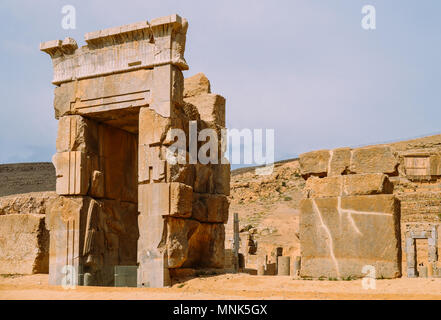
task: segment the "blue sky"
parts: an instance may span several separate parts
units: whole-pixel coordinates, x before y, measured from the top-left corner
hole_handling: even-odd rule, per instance
[[[227,127],[232,128],[275,128],[275,160],[290,158],[310,150],[367,144],[409,138],[441,132],[441,18],[441,0],[391,0],[385,1],[361,0],[231,1],[169,1],[165,0],[119,1],[36,1],[2,0],[0,4],[0,69],[0,163],[16,162],[49,161],[54,153],[57,125],[53,111],[52,65],[49,56],[39,51],[39,42],[72,36],[80,45],[84,45],[84,33],[176,13],[189,20],[185,57],[191,69],[183,74],[187,77],[203,71],[211,81],[213,92],[221,94],[227,98]],[[361,7],[368,4],[375,5],[377,29],[372,32],[361,28]],[[68,3],[76,8],[77,30],[64,30],[61,26],[62,15],[61,8]]]

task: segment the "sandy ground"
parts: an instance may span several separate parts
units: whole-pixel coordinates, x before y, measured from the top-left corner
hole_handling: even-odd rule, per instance
[[[376,280],[376,289],[362,289],[362,280],[346,281],[324,281],[296,280],[290,277],[282,276],[254,276],[246,274],[225,274],[216,276],[195,278],[174,285],[170,288],[155,289],[145,288],[114,288],[92,287],[78,287],[74,289],[64,289],[60,287],[47,285],[48,275],[19,276],[15,277],[0,277],[0,299],[8,300],[13,299],[84,299],[88,300],[99,299],[113,300],[118,299],[162,299],[166,300],[215,299],[221,300],[226,299],[367,299],[371,300],[386,299],[441,299],[441,278],[425,279],[420,278],[412,279],[405,278],[392,280]]]

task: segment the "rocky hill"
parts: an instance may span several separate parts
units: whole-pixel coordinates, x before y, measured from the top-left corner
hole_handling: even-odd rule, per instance
[[[48,162],[34,163],[0,164],[0,197],[8,195],[32,192],[52,191],[55,190],[55,169],[52,163]]]
[[[249,252],[249,239],[250,235],[258,245],[255,256],[268,255],[270,261],[274,263],[274,251],[276,247],[283,247],[283,255],[300,256],[300,250],[298,234],[299,222],[299,203],[303,196],[303,190],[305,186],[305,180],[301,177],[298,159],[290,159],[276,163],[273,173],[267,176],[256,175],[255,168],[244,168],[233,170],[231,175],[230,218],[226,230],[227,238],[226,248],[229,244],[228,240],[232,239],[233,225],[233,213],[239,213],[241,236],[241,252]],[[428,181],[412,180],[404,178],[405,174],[401,171],[398,176],[389,177],[394,185],[394,192],[401,201],[402,205],[402,223],[413,220],[431,222],[441,220],[441,215],[432,214],[432,212],[439,213],[440,203],[441,181],[439,177]],[[397,157],[407,154],[441,156],[441,135],[435,135],[415,139],[388,143]],[[399,172],[405,166],[400,163]],[[250,267],[255,263],[247,261]]]
[[[238,213],[240,221],[241,239],[241,251],[245,251],[247,243],[246,237],[249,232],[258,244],[256,257],[267,254],[270,258],[276,247],[283,247],[286,255],[297,256],[300,252],[298,234],[299,213],[298,206],[303,194],[302,194],[305,183],[300,174],[298,158],[276,162],[272,175],[257,175],[254,168],[244,168],[233,170],[231,175],[230,218],[226,227],[227,237],[231,239],[233,227],[233,214]],[[253,265],[249,261],[248,265]]]

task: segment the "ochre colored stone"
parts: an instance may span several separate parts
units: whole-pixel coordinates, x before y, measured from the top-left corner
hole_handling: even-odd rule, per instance
[[[318,151],[314,151],[306,153],[300,155],[300,171],[303,177],[308,177],[312,175],[315,176],[325,176],[327,175],[330,158],[330,154],[329,150],[320,150]]]
[[[56,153],[53,158],[53,163],[55,167],[57,180],[56,181],[56,192],[60,195],[86,195],[89,190],[91,175],[94,165],[94,159],[96,162],[96,157],[89,155],[80,151],[71,151],[69,152],[64,152]]]
[[[300,207],[301,212],[300,221],[300,236],[302,263],[300,276],[317,278],[321,277],[332,278],[364,277],[365,275],[362,270],[365,265],[371,265],[376,267],[376,278],[395,278],[401,276],[400,219],[400,212],[399,201],[392,195],[371,195],[367,196],[357,196],[308,199],[302,200]]]
[[[340,148],[336,149],[330,150],[330,155],[331,153],[329,167],[328,176],[336,176],[341,175],[347,171],[348,171],[350,165],[351,153],[351,149],[349,148]]]
[[[204,121],[213,122],[220,126],[225,127],[225,98],[219,95],[213,94],[203,94],[197,95],[191,97],[185,98],[185,102],[192,104],[196,107],[200,115],[200,119]]]
[[[199,227],[191,238],[189,242],[188,258],[182,267],[197,268],[223,268],[225,260],[225,228],[223,223],[201,223]]]
[[[213,179],[214,185],[215,193],[227,195],[227,196],[230,195],[230,174],[231,170],[230,168],[230,164],[216,164],[218,165],[213,165],[214,173]]]
[[[77,115],[73,115],[71,116],[64,116],[59,119],[58,126],[58,132],[56,144],[57,152],[80,151],[87,153],[91,153],[98,154],[98,125],[93,121]]]
[[[179,268],[184,264],[188,257],[189,250],[189,246],[188,242],[200,225],[197,221],[190,219],[167,218],[167,245],[168,267],[171,268]]]
[[[45,216],[38,214],[9,214],[0,216],[0,274],[23,274],[46,273],[49,271],[49,233],[45,226]]]
[[[157,214],[164,216],[190,217],[192,210],[193,191],[191,187],[181,183],[153,183],[151,184],[144,184],[139,186],[139,210],[142,214],[147,216]]]
[[[59,196],[54,192],[30,192],[32,193],[27,193],[5,196],[0,198],[0,215],[17,214],[44,214],[48,213],[52,205]]]
[[[210,83],[207,77],[202,73],[198,73],[195,75],[184,79],[184,94],[183,92],[184,98],[186,98],[211,93],[210,84]]]
[[[305,190],[309,197],[313,198],[358,195],[385,194],[389,194],[393,193],[393,185],[389,180],[388,176],[379,172],[378,174],[364,174],[337,176],[321,178],[311,177],[306,182]]]
[[[212,194],[205,194],[193,193],[193,209],[192,218],[202,222],[224,223],[228,223],[228,216],[229,202],[227,196],[219,194],[214,195]]]
[[[393,153],[391,148],[388,146],[372,146],[352,150],[351,162],[349,170],[353,173],[382,173],[389,174],[393,175],[397,173],[398,160]]]

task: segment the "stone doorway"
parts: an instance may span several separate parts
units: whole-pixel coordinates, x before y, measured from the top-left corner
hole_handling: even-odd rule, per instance
[[[418,263],[424,263],[427,259],[427,263],[426,267],[436,272],[436,265],[438,258],[438,254],[437,243],[438,239],[437,230],[438,225],[427,223],[408,223],[406,226],[405,236],[406,246],[407,277],[418,277]],[[427,251],[421,246],[425,243],[427,243]]]
[[[57,141],[57,153],[53,159],[57,173],[57,193],[61,195],[59,208],[51,216],[49,225],[51,229],[51,256],[50,271],[53,283],[60,284],[65,280],[65,266],[72,268],[73,278],[69,281],[81,285],[101,285],[112,286],[114,282],[114,271],[116,266],[137,266],[138,216],[138,130],[139,108],[133,108],[121,116],[121,110],[98,112],[85,115],[67,115],[60,118]]]

